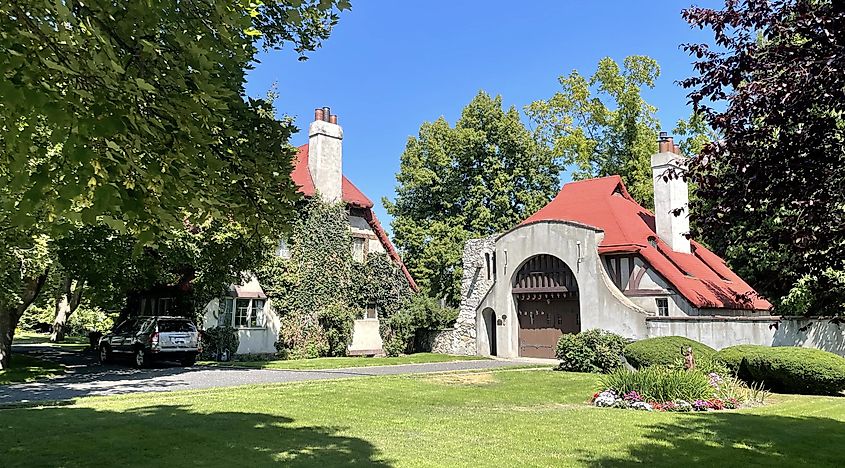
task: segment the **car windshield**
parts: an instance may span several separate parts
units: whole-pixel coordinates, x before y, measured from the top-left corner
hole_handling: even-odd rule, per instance
[[[195,332],[196,328],[191,322],[183,320],[160,320],[158,323],[158,332]]]

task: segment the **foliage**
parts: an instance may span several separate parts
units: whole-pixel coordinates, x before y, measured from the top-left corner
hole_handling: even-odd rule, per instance
[[[284,359],[309,359],[328,355],[330,349],[325,330],[321,327],[315,313],[290,312],[281,318],[281,326],[278,339],[275,345],[279,355]]]
[[[626,344],[625,339],[619,335],[604,330],[592,329],[575,334],[563,334],[557,343],[556,352],[556,357],[561,361],[557,369],[567,371],[608,373],[622,366],[621,356]]]
[[[501,97],[492,97],[481,91],[463,110],[460,118],[452,128],[444,118],[421,124],[418,136],[409,138],[401,158],[395,202],[383,201],[387,211],[394,218],[392,224],[395,240],[412,275],[426,293],[436,298],[445,298],[449,304],[457,304],[460,299],[461,259],[464,243],[467,239],[484,236],[509,229],[546,204],[557,191],[560,167],[547,149],[537,144],[532,134],[521,122],[519,113],[514,107],[504,110]]]
[[[713,374],[720,376],[730,376],[733,372],[726,364],[717,358],[718,353],[709,355],[695,358],[695,370],[704,374],[710,375]],[[673,369],[682,370],[686,369],[685,357],[680,356],[668,367]]]
[[[738,373],[739,377],[748,382],[761,382],[768,388],[776,392],[821,395],[836,395],[845,390],[845,358],[832,353],[816,349],[796,347],[772,347],[753,351],[742,358]]]
[[[613,59],[607,57],[600,60],[596,72],[588,79],[575,71],[558,78],[562,89],[547,100],[538,100],[527,107],[527,113],[538,125],[542,141],[553,148],[554,155],[562,155],[564,164],[576,165],[577,169],[573,175],[576,180],[613,175],[620,175],[632,196],[645,207],[653,206],[653,184],[650,157],[656,152],[659,123],[655,115],[657,109],[642,98],[643,88],[653,88],[660,71],[657,62],[649,57],[633,55],[625,58],[622,69]]]
[[[736,374],[739,372],[741,362],[745,357],[770,348],[767,346],[746,344],[744,345],[737,345],[720,349],[714,356],[714,358],[724,364],[731,373]]]
[[[696,227],[702,238],[731,264],[735,271],[775,304],[794,312],[813,314],[842,314],[845,294],[841,279],[845,249],[845,161],[845,129],[841,109],[845,98],[845,12],[839,2],[829,0],[729,1],[722,10],[697,7],[686,9],[682,15],[693,27],[712,29],[715,44],[688,44],[683,47],[695,60],[696,75],[680,82],[690,91],[689,97],[708,124],[723,138],[710,142],[693,161],[688,175],[696,187]]]
[[[227,217],[254,227],[268,227],[287,219],[295,190],[290,178],[292,148],[286,143],[293,129],[290,121],[276,121],[266,100],[244,98],[246,73],[257,59],[259,39],[265,49],[277,49],[290,42],[301,53],[315,49],[328,36],[339,10],[348,8],[348,2],[335,0],[275,1],[221,5],[210,2],[161,2],[133,3],[96,0],[88,2],[39,1],[4,3],[0,8],[0,44],[6,52],[0,60],[0,97],[0,138],[6,150],[0,156],[0,184],[5,191],[0,210],[14,214],[7,222],[24,228],[44,219],[50,220],[51,233],[61,232],[61,220],[93,224],[100,215],[111,225],[139,232],[142,243],[153,240],[164,227],[180,227],[184,210],[189,210],[195,223]]]
[[[234,356],[239,346],[239,338],[237,329],[227,326],[217,326],[206,329],[201,332],[202,354],[202,359],[217,360],[227,360]]]
[[[421,350],[416,348],[418,340],[422,339],[425,332],[443,329],[453,325],[458,315],[458,310],[454,308],[441,306],[437,300],[423,294],[416,294],[410,300],[405,307],[382,320],[380,325],[384,351],[389,357]]]
[[[418,364],[478,360],[488,359],[480,356],[459,356],[424,352],[400,356],[388,357],[345,356],[341,357],[326,357],[310,359],[300,359],[296,360],[272,358],[265,355],[238,355],[235,361],[227,364],[227,366],[250,368],[302,370],[335,369],[354,367],[372,367],[392,365]]]
[[[327,306],[320,310],[318,317],[320,325],[325,332],[325,337],[328,349],[327,352],[329,356],[345,356],[348,348],[352,341],[353,323],[356,313],[348,306],[341,303],[335,303]]]
[[[667,336],[665,337],[658,337],[637,341],[627,345],[624,350],[624,357],[632,366],[639,369],[650,366],[664,366],[669,367],[673,365],[687,347],[691,347],[696,361],[701,358],[710,358],[716,351],[706,345],[685,337],[677,336]]]
[[[600,384],[602,389],[613,389],[619,394],[625,394],[633,391],[639,393],[645,401],[663,402],[681,399],[686,401],[705,400],[713,396],[713,390],[706,375],[699,372],[669,369],[662,367],[648,367],[635,371],[624,369],[619,369],[604,375],[600,379]]]

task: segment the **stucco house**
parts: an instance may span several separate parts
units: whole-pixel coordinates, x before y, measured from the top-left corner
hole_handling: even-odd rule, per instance
[[[439,338],[452,353],[552,358],[560,335],[599,327],[635,340],[661,334],[659,320],[682,321],[689,319],[769,319],[771,305],[711,251],[689,238],[688,185],[682,178],[664,178],[668,168],[683,166],[684,159],[670,137],[661,134],[659,153],[652,156],[655,205],[654,213],[644,208],[629,195],[619,175],[566,183],[555,198],[546,206],[506,233],[468,242],[465,248],[461,311],[455,329]],[[679,334],[674,328],[665,334]]]
[[[342,200],[347,206],[353,259],[363,262],[370,253],[380,252],[388,254],[405,275],[411,288],[417,289],[414,281],[372,210],[373,202],[342,174],[342,151],[343,131],[329,107],[315,109],[315,120],[309,125],[309,142],[298,148],[291,177],[304,197],[312,197],[317,194],[326,201],[335,202]],[[240,341],[237,353],[273,353],[281,325],[280,317],[274,313],[272,302],[267,297],[258,281],[253,277],[246,285],[231,285],[228,296],[210,302],[205,310],[203,326],[209,328],[219,325],[228,325],[237,329]],[[382,342],[379,332],[378,310],[368,306],[362,317],[355,321],[352,342],[348,353],[369,355],[382,353]],[[287,248],[284,241],[280,241],[277,255],[287,255]]]

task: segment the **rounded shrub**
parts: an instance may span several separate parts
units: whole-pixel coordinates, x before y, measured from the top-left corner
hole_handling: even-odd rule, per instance
[[[557,369],[565,371],[603,373],[610,372],[622,366],[621,355],[626,343],[625,339],[619,335],[603,330],[593,329],[574,334],[563,334],[559,340],[556,349],[556,357],[561,361]]]
[[[627,345],[624,350],[624,356],[630,365],[638,369],[650,366],[663,366],[670,367],[683,355],[682,351],[691,346],[695,358],[710,358],[715,354],[715,350],[707,345],[685,337],[677,336],[667,336],[640,340]]]
[[[765,387],[775,392],[820,395],[838,395],[845,389],[845,358],[832,353],[816,349],[796,347],[774,347],[765,349],[754,350],[742,358],[738,374],[741,379],[751,382],[762,382]]]
[[[737,345],[721,349],[714,355],[715,359],[723,363],[729,370],[735,374],[739,371],[741,362],[744,357],[749,356],[759,351],[765,351],[771,347],[759,345],[744,344],[742,345]]]

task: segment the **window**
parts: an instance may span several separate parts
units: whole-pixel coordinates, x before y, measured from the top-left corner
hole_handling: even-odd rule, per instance
[[[352,242],[352,256],[354,260],[361,262],[365,261],[365,243],[366,239],[361,237],[353,237]]]
[[[234,305],[234,300],[230,297],[226,297],[220,300],[220,308],[218,318],[218,326],[232,326]]]
[[[249,318],[249,327],[263,327],[264,307],[264,300],[260,299],[253,299],[251,312]]]
[[[657,312],[659,316],[667,317],[669,314],[668,298],[656,298]]]
[[[364,316],[365,319],[377,319],[378,317],[378,309],[377,304],[368,304],[365,309]]]
[[[218,316],[218,326],[232,326],[236,328],[259,328],[264,327],[264,312],[265,300],[256,298],[252,299],[246,298],[234,298],[225,297],[220,300],[220,310]]]
[[[496,254],[495,251],[492,255],[492,266],[493,280],[497,279],[496,278]]]
[[[173,310],[173,304],[174,298],[158,298],[158,306],[157,315],[166,315]]]
[[[485,253],[486,270],[487,276],[486,274],[486,279],[492,279],[491,276],[491,257],[489,253]]]

